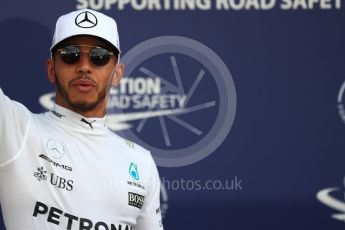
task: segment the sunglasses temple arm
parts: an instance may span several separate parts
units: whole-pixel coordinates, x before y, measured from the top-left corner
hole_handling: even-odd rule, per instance
[[[117,64],[121,63],[120,62],[120,56],[121,54],[119,52],[117,60]]]

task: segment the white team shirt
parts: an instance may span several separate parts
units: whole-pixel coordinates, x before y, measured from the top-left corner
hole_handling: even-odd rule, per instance
[[[149,152],[137,145],[123,139],[112,132],[106,126],[106,118],[84,118],[80,115],[57,105],[52,111],[40,114],[33,114],[21,104],[11,100],[0,91],[0,201],[5,225],[7,230],[50,229],[93,230],[163,230],[160,209],[160,182],[156,166]]]

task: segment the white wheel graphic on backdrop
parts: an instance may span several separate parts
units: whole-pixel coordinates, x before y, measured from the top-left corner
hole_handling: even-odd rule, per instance
[[[144,41],[125,54],[121,62],[125,64],[126,68],[125,74],[127,87],[131,89],[126,91],[127,95],[120,95],[128,101],[136,102],[140,97],[147,104],[159,101],[154,107],[149,107],[144,108],[137,105],[124,108],[113,106],[114,101],[119,102],[120,92],[125,86],[118,88],[117,93],[111,95],[108,111],[108,119],[118,124],[122,121],[138,120],[131,124],[131,129],[122,130],[119,134],[150,150],[159,166],[176,167],[194,163],[213,153],[223,142],[230,132],[236,112],[236,92],[233,80],[229,70],[222,60],[210,49],[197,41],[185,37],[169,36],[163,36]],[[158,95],[154,95],[148,100],[148,95],[129,95],[136,85],[143,84],[144,78],[160,80],[161,87]],[[142,82],[134,82],[139,78]]]

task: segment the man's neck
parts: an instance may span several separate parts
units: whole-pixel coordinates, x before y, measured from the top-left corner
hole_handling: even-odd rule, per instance
[[[105,116],[106,110],[104,105],[99,105],[101,104],[96,105],[92,110],[85,111],[71,106],[66,103],[62,103],[57,100],[56,103],[58,105],[62,107],[72,111],[81,115],[86,118],[102,118]]]

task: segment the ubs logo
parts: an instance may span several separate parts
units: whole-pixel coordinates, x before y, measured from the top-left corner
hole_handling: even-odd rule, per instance
[[[51,173],[50,183],[55,186],[59,188],[60,189],[64,189],[68,191],[72,191],[73,189],[73,180],[68,180],[59,176],[55,175],[56,174]]]
[[[50,184],[60,189],[71,191],[73,190],[73,180],[66,179],[60,176],[50,173]],[[42,167],[38,167],[36,172],[34,172],[34,178],[35,176],[38,181],[45,181],[48,179],[47,175],[47,171]]]
[[[81,13],[76,17],[75,22],[75,23],[78,27],[85,28],[91,28],[96,26],[98,22],[98,21],[95,15],[92,13],[88,11],[86,11]]]

